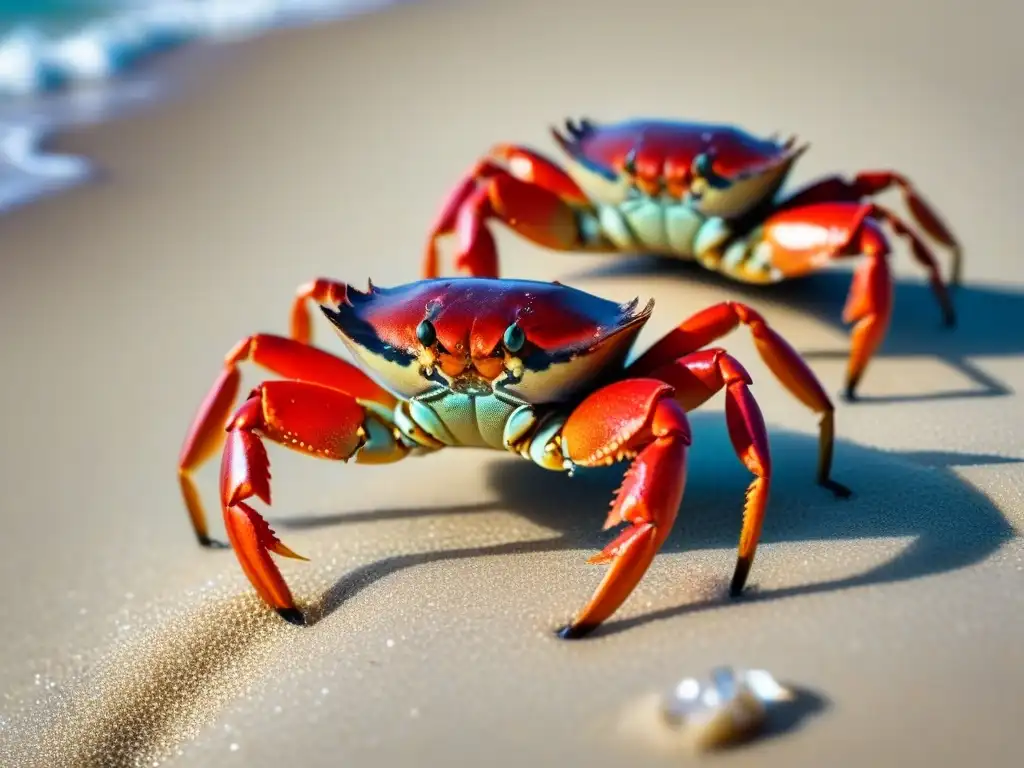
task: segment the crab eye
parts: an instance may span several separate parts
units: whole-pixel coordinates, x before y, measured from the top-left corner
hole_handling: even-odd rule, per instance
[[[525,331],[517,324],[514,323],[505,330],[503,337],[503,344],[509,352],[516,353],[522,349],[526,341]]]
[[[708,153],[701,153],[694,160],[692,164],[692,169],[694,176],[705,181],[708,186],[715,189],[724,189],[730,187],[730,180],[717,173],[712,167],[713,159]]]
[[[636,176],[636,154],[637,156],[636,146],[630,149],[623,162],[623,169],[625,173],[631,176]]]
[[[418,325],[415,332],[418,340],[425,346],[432,346],[436,340],[436,332],[434,327],[429,320],[423,320]]]

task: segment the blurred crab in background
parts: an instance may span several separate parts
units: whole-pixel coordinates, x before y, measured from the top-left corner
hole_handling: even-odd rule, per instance
[[[753,284],[770,284],[806,275],[840,258],[861,256],[843,314],[844,323],[854,323],[844,396],[852,401],[867,365],[887,333],[893,306],[892,278],[887,260],[891,247],[881,225],[886,224],[909,241],[914,258],[925,269],[947,325],[955,325],[955,311],[931,249],[900,217],[869,199],[892,186],[901,189],[912,216],[922,229],[953,252],[950,285],[960,283],[960,248],[952,233],[904,175],[886,170],[859,173],[849,180],[833,175],[791,194],[780,194],[784,181],[808,145],[755,136],[734,126],[641,119],[602,126],[585,119],[551,132],[568,160],[566,170],[532,149],[503,143],[494,147],[451,192],[429,233],[422,273],[428,279],[439,276],[438,238],[457,232],[456,269],[470,276],[499,276],[497,248],[486,221],[496,218],[535,244],[560,251],[613,252],[660,255],[691,261],[736,281]]]
[[[585,635],[614,613],[637,585],[671,530],[682,499],[691,435],[687,414],[724,389],[728,432],[738,458],[754,476],[747,493],[731,593],[739,594],[744,587],[761,533],[773,473],[766,428],[744,367],[723,348],[707,346],[742,324],[751,331],[760,355],[789,391],[821,417],[817,481],[840,497],[851,492],[831,478],[835,410],[821,386],[796,352],[750,307],[729,301],[696,313],[628,365],[626,359],[654,304],[615,303],[557,283],[458,277],[362,291],[329,279],[317,279],[299,289],[291,312],[291,337],[257,333],[242,340],[226,356],[224,369],[202,403],[182,447],[177,474],[195,533],[202,545],[214,545],[192,474],[206,458],[221,450],[220,497],[227,534],[243,570],[262,599],[292,624],[306,623],[270,553],[303,559],[282,543],[250,502],[255,498],[271,503],[267,440],[321,459],[380,465],[450,447],[472,447],[508,451],[551,471],[631,462],[603,527],[625,529],[588,562],[611,565],[590,601],[560,633],[566,639]],[[308,301],[317,302],[359,367],[312,346]],[[281,378],[258,384],[236,409],[242,361],[251,361]]]

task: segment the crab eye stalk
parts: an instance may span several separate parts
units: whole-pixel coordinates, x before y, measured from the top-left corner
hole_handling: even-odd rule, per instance
[[[517,324],[513,322],[505,331],[503,337],[503,344],[509,352],[514,354],[520,351],[526,343],[526,335],[522,328]]]
[[[695,177],[703,180],[711,189],[724,189],[730,187],[730,180],[722,176],[715,171],[712,166],[713,159],[711,155],[707,153],[701,153],[694,160],[692,164],[692,172]]]
[[[436,331],[432,323],[425,319],[418,324],[415,331],[418,340],[426,347],[432,346],[436,341]]]
[[[632,147],[626,156],[623,163],[623,171],[630,176],[636,176],[636,160],[637,152],[636,147]]]

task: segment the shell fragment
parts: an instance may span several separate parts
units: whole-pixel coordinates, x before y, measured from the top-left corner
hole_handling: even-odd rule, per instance
[[[687,741],[699,749],[711,749],[742,740],[755,734],[764,723],[767,704],[794,699],[793,692],[781,685],[766,671],[720,667],[712,670],[707,679],[686,678],[679,683],[663,703],[663,715],[669,724],[683,731]]]

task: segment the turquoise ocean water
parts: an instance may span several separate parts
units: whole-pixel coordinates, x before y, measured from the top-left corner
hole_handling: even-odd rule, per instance
[[[0,0],[0,30],[7,31],[18,25],[37,23],[55,32],[68,30],[88,20],[129,4],[110,0]]]
[[[94,171],[86,159],[45,153],[45,140],[63,127],[107,120],[160,98],[162,91],[158,73],[138,74],[139,64],[169,50],[198,42],[234,41],[258,35],[278,27],[303,25],[365,13],[410,0],[0,0],[0,214],[34,199],[88,181]]]

